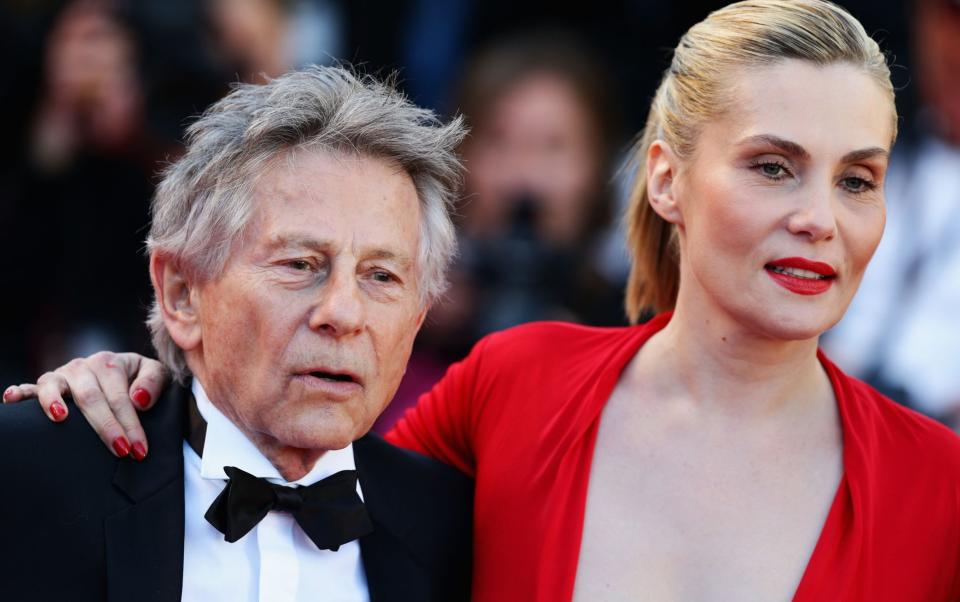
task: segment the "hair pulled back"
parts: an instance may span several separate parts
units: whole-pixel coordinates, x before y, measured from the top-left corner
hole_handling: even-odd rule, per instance
[[[663,139],[680,158],[690,157],[695,147],[699,132],[705,123],[722,115],[730,101],[724,94],[729,89],[727,78],[737,68],[768,65],[787,59],[800,59],[820,65],[848,63],[861,68],[889,93],[892,107],[894,92],[885,55],[859,22],[844,9],[824,0],[744,0],[719,9],[689,29],[681,39],[653,99],[645,127],[635,145],[635,163],[638,167],[626,215],[627,242],[633,261],[625,296],[626,313],[634,323],[645,309],[662,311],[674,308],[679,286],[679,249],[675,227],[660,217],[649,205],[646,172],[646,158],[652,142]]]

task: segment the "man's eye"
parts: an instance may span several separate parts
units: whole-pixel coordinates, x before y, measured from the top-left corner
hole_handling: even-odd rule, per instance
[[[394,276],[390,273],[382,270],[377,270],[372,273],[372,278],[378,282],[387,283],[393,282],[395,280]]]
[[[294,260],[286,263],[288,266],[296,270],[303,271],[308,271],[312,270],[312,265],[308,261],[304,260]]]

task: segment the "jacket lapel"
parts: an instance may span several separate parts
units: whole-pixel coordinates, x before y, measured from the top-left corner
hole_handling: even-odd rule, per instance
[[[418,513],[415,502],[415,493],[411,491],[405,475],[391,469],[392,462],[383,455],[389,452],[389,445],[372,435],[367,435],[354,443],[354,455],[365,503],[374,525],[374,532],[360,539],[361,553],[368,584],[371,602],[394,602],[398,600],[430,600],[429,588],[425,584],[429,582],[423,563],[419,561],[419,542],[415,536]]]
[[[181,597],[183,566],[184,509],[183,458],[182,447],[187,390],[173,383],[152,411],[140,415],[151,447],[143,463],[127,459],[119,461],[113,482],[115,489],[130,503],[127,507],[106,518],[105,528],[108,601],[134,600],[164,602],[179,601]]]

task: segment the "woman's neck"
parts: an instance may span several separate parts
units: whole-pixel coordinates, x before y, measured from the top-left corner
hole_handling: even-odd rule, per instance
[[[726,316],[701,317],[706,313],[690,311],[679,304],[670,322],[645,345],[631,367],[640,381],[656,387],[657,397],[664,399],[684,399],[706,412],[742,416],[746,415],[761,416],[781,413],[785,410],[801,409],[794,404],[808,405],[812,398],[827,401],[833,400],[830,382],[817,357],[817,338],[793,341],[781,340],[753,332]]]

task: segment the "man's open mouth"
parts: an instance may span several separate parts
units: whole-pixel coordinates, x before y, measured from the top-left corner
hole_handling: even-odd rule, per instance
[[[339,382],[358,382],[352,375],[344,373],[337,373],[322,371],[314,371],[309,373],[310,376],[330,381]]]

